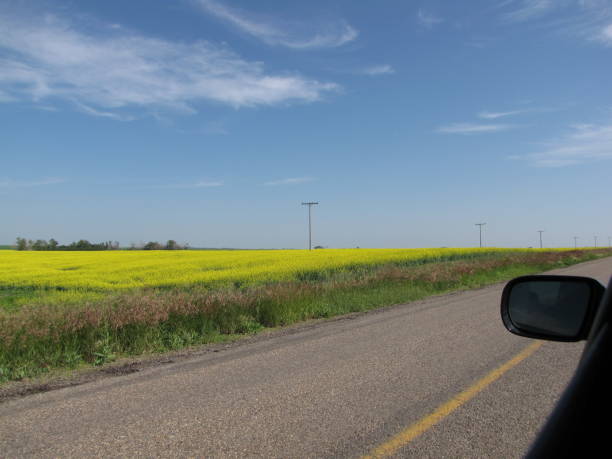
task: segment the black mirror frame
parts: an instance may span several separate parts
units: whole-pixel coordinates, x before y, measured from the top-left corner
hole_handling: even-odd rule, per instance
[[[588,337],[597,310],[605,291],[605,287],[601,283],[594,279],[588,277],[556,275],[529,275],[515,278],[507,283],[502,293],[501,306],[501,314],[502,320],[505,326],[511,333],[525,337],[552,341],[573,342],[584,340]],[[511,290],[516,284],[530,281],[547,281],[562,282],[566,281],[575,282],[584,282],[590,287],[591,293],[591,300],[587,307],[587,312],[582,326],[578,334],[573,337],[564,337],[556,335],[543,334],[524,330],[514,324],[511,319],[508,310],[508,302]]]

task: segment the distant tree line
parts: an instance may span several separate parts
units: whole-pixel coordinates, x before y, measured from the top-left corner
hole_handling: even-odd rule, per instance
[[[50,251],[91,251],[114,250],[120,249],[119,242],[115,241],[109,241],[98,243],[92,243],[84,239],[65,245],[61,245],[53,238],[47,241],[40,239],[35,241],[19,237],[16,240],[16,250]],[[136,250],[184,250],[189,248],[188,244],[180,245],[175,240],[168,240],[166,244],[162,244],[154,241],[148,242],[139,246],[132,245],[131,249]]]
[[[84,239],[65,245],[60,245],[56,240],[52,238],[48,241],[40,239],[35,241],[19,237],[16,239],[16,250],[23,250],[46,251],[82,251],[93,250],[97,251],[102,250],[115,250],[119,249],[119,243],[116,241],[110,241],[99,243],[92,243]]]
[[[142,246],[142,250],[185,250],[189,249],[189,244],[180,245],[174,240],[168,240],[165,245],[155,241],[148,242]]]

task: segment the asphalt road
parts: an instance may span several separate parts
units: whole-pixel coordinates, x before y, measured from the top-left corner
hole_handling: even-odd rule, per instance
[[[449,295],[350,318],[324,322],[228,349],[171,364],[149,368],[130,375],[103,379],[83,385],[34,395],[0,404],[0,457],[120,456],[211,457],[358,457],[368,454],[415,422],[423,430],[410,441],[399,444],[392,452],[396,457],[521,457],[575,369],[583,344],[545,343],[534,351],[533,341],[511,335],[504,329],[498,314],[501,284],[482,289]],[[444,410],[431,426],[420,422],[462,392],[478,386],[486,376],[530,347],[530,353],[473,393],[471,398],[460,398],[453,410]],[[594,276],[606,284],[612,270],[612,257],[566,269],[557,272]]]

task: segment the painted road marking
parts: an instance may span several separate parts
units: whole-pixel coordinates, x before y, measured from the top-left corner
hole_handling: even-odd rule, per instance
[[[488,374],[467,389],[437,408],[435,411],[416,422],[405,429],[374,449],[369,455],[363,457],[363,459],[378,458],[388,457],[393,454],[399,449],[403,447],[438,423],[475,396],[504,374],[534,353],[538,348],[542,346],[543,342],[538,341],[529,345],[520,353],[510,360]]]

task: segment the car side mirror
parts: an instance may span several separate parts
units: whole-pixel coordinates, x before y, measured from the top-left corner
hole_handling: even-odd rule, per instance
[[[524,337],[557,341],[579,341],[587,338],[597,309],[605,290],[604,286],[595,280],[587,277],[544,275],[524,276],[513,279],[505,287],[502,294],[501,313],[503,323],[510,332]]]

